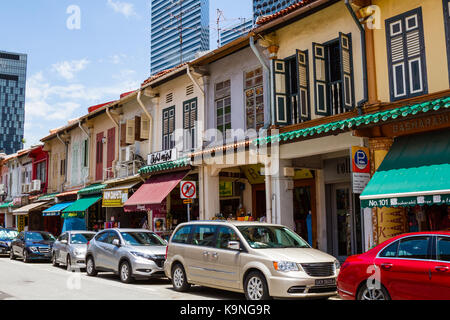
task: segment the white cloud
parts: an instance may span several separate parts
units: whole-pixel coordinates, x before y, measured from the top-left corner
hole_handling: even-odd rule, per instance
[[[52,70],[56,72],[62,77],[67,80],[72,80],[75,78],[75,74],[85,69],[86,67],[90,62],[90,61],[86,59],[85,59],[80,60],[64,61],[52,65]]]
[[[138,16],[136,12],[132,3],[109,0],[107,2],[107,4],[116,12],[122,14],[127,18],[131,17],[132,16]]]

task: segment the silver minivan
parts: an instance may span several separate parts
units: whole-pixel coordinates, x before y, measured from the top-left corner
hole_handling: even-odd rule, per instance
[[[193,284],[244,293],[249,300],[264,300],[272,297],[285,298],[298,298],[315,297],[326,298],[337,294],[336,280],[340,267],[339,263],[333,256],[310,247],[310,245],[293,231],[282,225],[255,222],[233,221],[214,221],[200,221],[185,223],[178,226],[169,241],[164,269],[166,276],[171,279],[175,291],[187,291]]]
[[[166,241],[153,232],[142,229],[116,229],[102,230],[89,242],[86,257],[86,271],[88,276],[95,276],[99,272],[112,272],[119,274],[121,282],[130,283],[135,279],[142,278],[159,277],[164,276],[163,267],[166,249]]]

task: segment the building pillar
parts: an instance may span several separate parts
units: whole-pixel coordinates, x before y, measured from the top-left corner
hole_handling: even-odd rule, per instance
[[[375,245],[379,244],[399,234],[404,233],[405,218],[405,208],[400,207],[396,208],[390,208],[384,207],[382,208],[373,208],[372,211],[373,239]],[[383,138],[373,138],[369,139],[371,170],[371,175],[373,176],[383,161],[393,143],[393,139],[391,138],[381,137]]]
[[[204,190],[203,194],[204,198],[204,205],[203,216],[200,217],[201,220],[209,220],[213,218],[216,214],[220,213],[219,183],[219,170],[214,170],[214,166],[206,166],[202,169],[204,170],[203,178]]]
[[[272,195],[275,195],[273,203],[272,212],[272,223],[276,223],[281,224],[290,228],[294,229],[295,225],[294,220],[293,197],[293,193],[294,185],[292,177],[284,177],[284,167],[292,167],[292,160],[279,160],[278,170],[273,171],[272,180]]]
[[[315,175],[316,213],[316,222],[314,226],[314,218],[312,222],[313,236],[313,247],[325,252],[331,252],[331,248],[327,248],[327,232],[332,232],[332,230],[327,230],[327,218],[326,203],[327,203],[325,187],[325,177],[323,169],[315,169]],[[314,232],[316,233],[316,237],[314,237]]]

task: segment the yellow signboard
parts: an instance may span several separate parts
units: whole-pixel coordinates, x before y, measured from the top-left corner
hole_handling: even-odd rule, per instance
[[[219,183],[219,196],[222,197],[228,197],[233,196],[233,182],[223,181]]]
[[[128,189],[123,189],[125,190],[106,190],[103,192],[102,207],[123,207],[124,203],[128,200]]]
[[[25,227],[25,217],[24,215],[20,215],[18,216],[17,217],[17,228],[18,232],[20,232],[24,231]]]

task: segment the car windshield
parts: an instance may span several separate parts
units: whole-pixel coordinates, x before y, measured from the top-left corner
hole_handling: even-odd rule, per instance
[[[255,249],[272,248],[310,248],[309,244],[299,236],[288,228],[275,226],[240,226],[238,228],[250,246]]]
[[[71,239],[71,244],[87,244],[87,242],[91,240],[95,235],[96,234],[86,233],[81,233],[77,234],[72,234]]]
[[[126,244],[132,246],[164,246],[165,242],[158,236],[157,235],[150,232],[121,232],[121,234]]]
[[[9,240],[11,240],[17,237],[18,233],[18,232],[14,230],[0,229],[0,239]]]
[[[50,233],[40,232],[29,232],[27,233],[26,234],[26,241],[53,241],[56,239]]]

